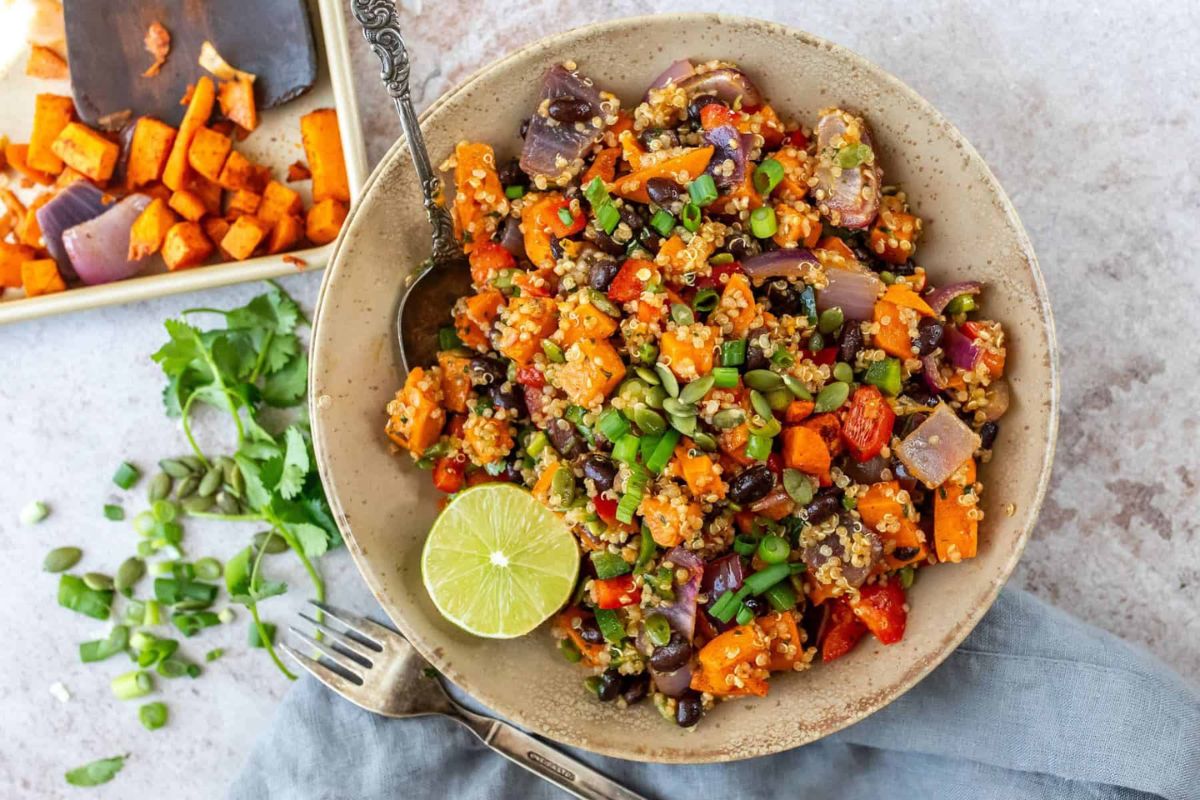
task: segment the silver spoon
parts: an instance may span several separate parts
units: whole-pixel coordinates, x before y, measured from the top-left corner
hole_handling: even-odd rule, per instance
[[[406,370],[435,362],[438,349],[437,332],[444,324],[456,300],[470,293],[471,283],[468,261],[455,237],[450,213],[441,201],[441,182],[432,165],[412,102],[409,84],[410,61],[402,36],[394,3],[390,0],[352,0],[351,11],[363,29],[364,36],[381,62],[381,77],[394,103],[421,187],[423,202],[432,233],[431,255],[417,270],[398,301],[396,331],[401,360]]]

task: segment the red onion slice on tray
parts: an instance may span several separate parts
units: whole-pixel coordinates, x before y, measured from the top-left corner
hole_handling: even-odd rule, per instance
[[[865,228],[873,221],[878,211],[882,174],[875,161],[848,168],[837,166],[838,150],[834,143],[846,135],[851,117],[847,112],[837,109],[823,115],[818,122],[816,133],[819,157],[816,175],[818,182],[818,207],[837,226],[854,229]],[[871,136],[864,122],[856,120],[861,127],[860,142],[873,150]]]
[[[600,92],[592,81],[560,64],[556,64],[546,71],[543,81],[538,108],[531,118],[519,162],[521,169],[532,177],[540,176],[555,184],[560,177],[571,177],[582,168],[582,156],[602,135],[605,126],[593,127],[592,119],[603,116]],[[542,114],[542,103],[565,98],[579,101],[590,106],[591,114],[579,124],[560,122]]]
[[[834,307],[840,307],[846,319],[862,321],[872,319],[877,297],[884,287],[882,281],[872,272],[832,268],[825,271],[829,286],[816,292],[817,309],[821,311]]]
[[[114,206],[115,200],[87,181],[78,181],[65,188],[56,196],[36,211],[36,215],[46,248],[61,270],[70,278],[76,277],[63,244],[63,233],[74,226],[98,217]]]
[[[911,475],[921,481],[929,488],[934,488],[942,484],[964,463],[969,459],[980,445],[980,437],[944,403],[938,406],[925,421],[903,440],[896,450],[896,456],[905,466]]]
[[[150,262],[149,258],[133,261],[128,258],[131,228],[138,215],[151,203],[151,198],[143,194],[134,194],[125,198],[98,216],[67,229],[62,235],[63,246],[72,266],[82,282],[89,285],[102,284],[125,279],[137,274]]]
[[[925,300],[935,313],[941,314],[950,301],[956,297],[964,294],[977,295],[982,291],[982,283],[975,281],[968,281],[951,284],[937,289],[925,296]]]
[[[716,97],[730,107],[760,107],[764,101],[762,94],[746,74],[737,68],[723,67],[694,75],[679,82],[679,87],[685,91],[689,99],[699,96],[708,95]]]

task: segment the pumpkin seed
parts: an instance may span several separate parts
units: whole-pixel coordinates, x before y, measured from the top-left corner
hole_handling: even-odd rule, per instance
[[[833,367],[832,374],[835,379],[842,382],[849,383],[853,382],[853,369],[848,363],[840,362]]]
[[[654,371],[658,374],[658,378],[662,383],[663,387],[671,397],[679,397],[679,382],[675,377],[675,373],[671,371],[669,367],[666,367],[661,364],[654,364]]]
[[[197,496],[190,497],[183,501],[183,508],[188,514],[205,513],[212,509],[216,501],[213,497],[206,497],[197,495]]]
[[[202,473],[207,467],[204,461],[193,455],[185,455],[176,459],[188,467],[194,473]]]
[[[128,598],[132,595],[132,589],[145,574],[146,570],[145,562],[138,557],[129,557],[121,564],[116,573],[114,587]]]
[[[618,389],[618,396],[629,403],[634,404],[640,402],[645,402],[646,393],[649,389],[648,385],[642,381],[635,378],[629,378],[624,381]]]
[[[841,407],[848,398],[850,389],[849,383],[838,381],[826,385],[818,394],[815,401],[814,411],[818,413],[829,412]]]
[[[678,303],[673,303],[670,308],[671,317],[678,325],[685,326],[690,325],[694,323],[694,315],[692,311],[688,306]]]
[[[245,496],[246,488],[244,475],[239,466],[235,464],[232,474],[232,480],[230,484],[233,493],[237,498],[241,498]]]
[[[635,369],[635,373],[646,383],[652,386],[656,386],[661,384],[657,374],[652,368],[638,365]]]
[[[790,375],[783,375],[782,380],[784,385],[797,399],[808,400],[812,400],[812,394],[800,380],[794,376]]]
[[[150,502],[154,502],[166,498],[170,492],[172,487],[172,478],[165,472],[159,472],[150,481],[147,488],[147,497]]]
[[[159,462],[160,469],[174,479],[181,479],[187,477],[192,474],[192,470],[182,460],[176,459],[164,459]]]
[[[749,432],[754,435],[765,438],[772,438],[778,435],[782,429],[781,423],[773,415],[764,420],[761,425],[750,424]]]
[[[789,496],[799,505],[806,506],[812,501],[814,494],[812,484],[808,477],[798,470],[786,468],[783,472],[783,481],[784,487]]]
[[[566,359],[562,349],[556,344],[548,339],[542,339],[541,344],[541,348],[549,361],[553,363],[564,363]]]
[[[221,489],[214,497],[216,505],[222,514],[231,515],[236,515],[239,511],[239,503],[232,495]]]
[[[82,557],[82,550],[76,547],[59,547],[48,552],[43,561],[43,571],[54,573],[62,572],[69,569],[79,562]]]
[[[591,288],[589,295],[590,303],[602,312],[611,317],[620,318],[622,315],[621,310],[601,292]]]
[[[831,307],[821,313],[818,320],[818,330],[823,334],[832,334],[840,328],[844,322],[844,315],[841,307]]]
[[[767,393],[765,396],[769,404],[773,411],[782,411],[786,409],[794,399],[792,393],[785,388],[781,388]]]
[[[670,414],[669,417],[672,427],[687,436],[693,435],[696,431],[697,422],[695,416]]]
[[[715,377],[710,374],[690,382],[680,391],[679,400],[685,403],[694,403],[698,402],[710,392],[715,383]]]
[[[87,587],[95,591],[101,591],[112,590],[114,587],[114,582],[112,578],[106,574],[95,572],[89,572],[82,575],[82,580]]]
[[[764,396],[759,391],[751,389],[750,394],[750,398],[752,407],[757,415],[765,420],[773,417],[773,410],[770,404]]]
[[[761,392],[771,391],[783,385],[783,379],[777,374],[769,370],[759,369],[747,371],[743,378],[746,385]]]
[[[664,401],[668,397],[665,389],[661,386],[652,386],[646,394],[644,400],[647,405],[655,409],[662,409]]]
[[[712,435],[704,431],[696,431],[693,435],[693,439],[697,446],[703,450],[711,452],[717,450],[717,441]]]
[[[197,490],[198,494],[203,497],[210,497],[220,489],[223,479],[223,470],[216,466],[214,466],[208,470],[200,481]]]
[[[633,415],[634,421],[643,434],[650,435],[659,435],[665,431],[666,425],[661,415],[649,408],[636,408]]]
[[[289,549],[289,545],[285,539],[273,531],[260,531],[253,536],[253,543],[255,548],[263,550],[268,554],[277,554],[285,552]]]
[[[175,487],[175,497],[179,500],[183,500],[190,497],[196,493],[200,483],[200,478],[194,475],[189,475],[176,482]]]
[[[674,416],[697,416],[697,410],[695,406],[684,402],[676,398],[666,398],[663,402],[663,410],[668,414]]]
[[[550,486],[551,494],[557,498],[561,506],[569,506],[575,497],[576,487],[574,475],[569,467],[561,466],[555,470]]]
[[[715,427],[725,430],[734,428],[741,424],[745,419],[745,414],[741,409],[733,408],[729,408],[717,412],[712,418],[712,422]]]
[[[208,581],[215,581],[222,577],[223,573],[223,568],[221,564],[217,559],[210,557],[204,557],[195,561],[193,565],[197,579]]]

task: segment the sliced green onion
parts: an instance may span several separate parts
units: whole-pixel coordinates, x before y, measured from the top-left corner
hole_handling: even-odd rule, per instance
[[[643,496],[643,490],[639,487],[636,491],[632,489],[626,491],[619,501],[615,516],[617,520],[626,524],[631,523]]]
[[[661,432],[654,434],[648,434],[641,437],[639,444],[639,455],[643,462],[647,460],[653,452],[656,447],[661,436]]]
[[[629,422],[619,410],[614,408],[606,408],[596,422],[596,428],[611,442],[615,442],[629,432]]]
[[[750,226],[752,234],[757,238],[762,239],[772,238],[777,231],[777,219],[773,208],[769,206],[763,206],[752,211],[750,217]]]
[[[694,232],[698,230],[701,224],[702,218],[702,214],[700,206],[695,203],[686,203],[681,210],[681,221],[686,230],[690,232]]]
[[[606,202],[594,208],[597,224],[610,236],[620,222],[620,214],[616,207],[610,203]]]
[[[595,609],[595,618],[598,626],[605,640],[614,644],[619,644],[626,636],[626,631],[616,611],[609,609]]]
[[[224,648],[215,648],[205,653],[205,662],[212,662],[217,660],[223,656],[224,652]]]
[[[753,434],[748,436],[745,453],[747,457],[760,461],[766,460],[770,454],[772,445],[772,439],[768,437]]]
[[[721,349],[721,365],[727,367],[736,367],[744,364],[746,356],[747,343],[745,339],[739,339],[723,342]]]
[[[213,627],[220,624],[219,616],[215,612],[205,611],[198,611],[187,613],[174,613],[171,618],[172,624],[186,637],[191,637],[195,635],[201,630],[208,627]]]
[[[754,614],[751,608],[743,604],[743,605],[738,608],[735,621],[739,625],[748,625],[754,618]]]
[[[628,433],[616,440],[613,448],[612,455],[613,459],[621,463],[630,464],[636,461],[640,440],[638,436]]]
[[[528,455],[536,457],[542,452],[549,442],[548,436],[543,431],[537,431],[530,436],[525,448]]]
[[[700,313],[708,313],[716,309],[719,302],[719,295],[715,289],[710,288],[706,288],[698,291],[692,303],[693,308]]]
[[[945,307],[944,312],[947,315],[955,315],[968,312],[974,310],[977,306],[974,296],[969,294],[961,294],[952,299]]]
[[[162,606],[157,600],[145,600],[144,604],[141,624],[145,626],[153,626],[162,624]]]
[[[709,614],[720,621],[725,622],[732,618],[732,610],[738,601],[735,600],[735,593],[727,589],[713,604],[709,610]]]
[[[906,566],[898,571],[897,575],[902,588],[907,589],[911,587],[914,581],[916,572],[914,568],[910,566]]]
[[[857,499],[849,494],[843,496],[842,500],[842,504],[845,509],[849,511],[855,509],[857,505]]]
[[[664,432],[650,457],[646,462],[646,469],[655,474],[659,474],[664,469],[674,453],[675,447],[681,437],[679,430],[672,428]]]
[[[151,511],[156,521],[160,523],[167,523],[174,522],[178,515],[178,506],[174,503],[168,500],[158,500],[153,503],[151,507]]]
[[[760,559],[766,564],[781,564],[787,561],[791,551],[789,543],[782,537],[772,534],[764,537],[759,543],[757,553]]]
[[[689,194],[696,205],[700,207],[704,207],[716,200],[719,195],[712,176],[706,173],[701,175],[691,182],[688,187]]]
[[[772,158],[767,158],[756,168],[753,174],[753,183],[756,190],[760,195],[768,195],[782,180],[785,173],[783,165],[778,161]]]
[[[715,367],[711,373],[714,379],[714,386],[717,388],[728,389],[737,387],[739,379],[739,373],[735,367]]]
[[[116,677],[110,683],[111,690],[116,698],[122,700],[135,699],[149,694],[153,689],[153,680],[149,673],[139,670],[133,670]]]
[[[439,350],[445,351],[455,349],[463,345],[454,327],[450,326],[442,326],[438,332],[438,342]]]
[[[138,716],[141,723],[147,730],[152,731],[156,730],[162,727],[166,724],[168,716],[167,706],[161,702],[152,702],[144,705],[139,708]]]
[[[82,579],[74,575],[62,574],[60,580],[57,597],[60,606],[99,620],[108,619],[111,613],[111,605],[114,594],[113,590],[95,590],[88,588]]]
[[[125,519],[125,512],[122,506],[113,504],[105,504],[103,507],[103,512],[106,519],[113,521],[121,521]]]
[[[114,483],[122,489],[127,490],[133,487],[140,477],[140,472],[135,466],[127,462],[122,462],[114,474],[112,479]]]
[[[572,404],[568,406],[564,414],[565,419],[577,426],[582,425],[587,411],[581,406]]]
[[[745,579],[743,586],[750,594],[761,594],[773,585],[791,575],[789,565],[785,563],[771,565],[751,575]]]
[[[649,225],[659,234],[664,237],[670,236],[675,226],[676,221],[674,216],[664,209],[660,209],[652,216]]]
[[[640,536],[639,549],[638,557],[633,570],[637,573],[642,572],[654,558],[657,552],[657,547],[648,528],[643,525]]]
[[[575,218],[571,211],[568,208],[564,207],[557,210],[558,217],[563,224],[569,226],[575,224]]]
[[[33,501],[24,506],[19,514],[19,518],[22,524],[28,526],[37,524],[44,520],[49,514],[49,508],[43,501]]]
[[[84,642],[79,645],[79,653],[81,662],[90,663],[103,660],[125,650],[129,643],[130,636],[128,627],[124,625],[116,625],[106,639]]]
[[[579,663],[582,659],[582,655],[578,648],[572,640],[568,639],[563,639],[558,642],[558,647],[561,653],[566,660],[572,663]]]
[[[789,581],[782,580],[765,591],[764,595],[774,610],[782,612],[789,610],[795,607],[797,599],[795,592]]]
[[[210,557],[204,557],[195,562],[194,566],[195,576],[200,579],[209,581],[216,580],[222,577],[223,573],[222,565],[217,559]]]
[[[729,253],[717,253],[709,258],[709,263],[713,265],[720,265],[732,263],[736,260],[733,255]]]
[[[602,179],[597,175],[588,184],[583,191],[584,196],[592,207],[595,208],[605,203],[610,201],[609,194]]]
[[[785,368],[792,367],[795,363],[795,358],[786,350],[780,347],[771,354],[770,360],[772,364]]]
[[[518,185],[513,185],[505,188],[504,192],[507,199],[518,199],[524,196],[526,189],[524,186]]]
[[[603,580],[617,577],[627,574],[631,571],[631,565],[618,555],[604,550],[590,552],[590,558],[596,573],[596,577]]]
[[[653,614],[645,619],[644,624],[647,636],[652,644],[656,646],[661,646],[665,645],[669,642],[671,635],[671,629],[670,624],[666,617],[661,614]]]
[[[757,539],[751,536],[744,534],[739,534],[734,538],[733,547],[734,551],[740,555],[748,557],[753,555],[757,551],[759,543]]]

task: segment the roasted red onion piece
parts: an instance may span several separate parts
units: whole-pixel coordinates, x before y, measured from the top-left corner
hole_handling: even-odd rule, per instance
[[[521,169],[532,177],[541,176],[553,183],[564,182],[582,169],[582,156],[602,135],[605,126],[593,127],[592,120],[603,117],[600,92],[591,80],[559,64],[551,67],[544,76],[538,107],[531,119],[519,162]],[[544,114],[544,102],[567,98],[587,103],[593,112],[591,118],[577,123],[561,123]]]
[[[854,229],[867,227],[874,219],[878,211],[882,173],[875,160],[850,168],[842,168],[837,165],[838,149],[834,142],[840,140],[847,131],[852,117],[846,112],[839,109],[825,114],[819,119],[816,131],[819,159],[816,171],[818,207],[834,225]],[[861,127],[861,143],[873,148],[869,131],[862,120],[855,120]]]
[[[697,606],[697,598],[705,571],[703,562],[693,553],[681,547],[675,547],[666,554],[663,560],[670,561],[678,569],[687,569],[690,574],[689,579],[681,584],[677,582],[675,588],[675,598],[671,603],[658,607],[655,611],[666,617],[671,624],[671,628],[687,637],[690,642],[694,635]]]
[[[741,559],[735,552],[709,562],[706,567],[702,584],[702,589],[709,599],[705,609],[709,610],[726,591],[736,591],[741,588],[745,574]],[[710,624],[720,632],[732,626],[733,622],[722,623],[714,618],[709,617]]]
[[[756,108],[762,106],[764,102],[763,96],[747,75],[739,69],[728,67],[723,67],[694,75],[679,82],[679,87],[685,91],[688,98],[705,95],[715,96],[729,106],[737,108],[747,107]]]
[[[985,391],[989,403],[984,410],[987,421],[995,421],[1001,418],[1008,410],[1011,400],[1011,392],[1007,381],[1001,378],[992,382]]]
[[[975,281],[969,281],[951,284],[937,289],[925,296],[925,300],[936,314],[941,314],[952,299],[963,294],[978,295],[982,289],[982,283]]]
[[[825,271],[829,286],[816,292],[817,309],[821,311],[834,307],[840,307],[846,319],[862,321],[872,319],[876,300],[883,288],[883,282],[872,272],[832,268]]]
[[[518,260],[526,258],[523,233],[520,229],[520,218],[509,216],[505,221],[500,242],[503,247]]]
[[[777,277],[792,278],[803,278],[810,274],[813,268],[820,268],[820,263],[809,250],[800,248],[774,250],[753,256],[740,263],[743,271],[751,278],[757,280]]]
[[[131,227],[138,216],[152,200],[147,194],[131,194],[102,214],[68,229],[62,235],[63,246],[72,266],[82,282],[90,285],[107,283],[125,279],[137,274],[148,264],[149,257],[134,261],[128,259]]]
[[[711,175],[717,188],[724,192],[740,185],[745,177],[748,154],[747,138],[752,143],[752,138],[743,136],[733,126],[723,125],[704,132],[704,140],[714,146],[714,152],[706,171]],[[733,162],[733,172],[726,173],[724,166],[729,161]]]
[[[64,189],[56,196],[36,211],[36,215],[46,248],[63,273],[69,278],[76,277],[63,244],[63,233],[70,228],[99,216],[112,207],[115,201],[110,195],[106,201],[104,192],[87,181],[77,181]]]
[[[969,459],[980,445],[980,437],[944,403],[938,406],[927,419],[902,441],[896,450],[896,455],[912,475],[931,489],[942,484],[964,463]]]
[[[688,692],[693,674],[691,662],[672,672],[662,673],[650,667],[650,670],[656,689],[664,695],[677,698],[682,696]]]
[[[644,98],[648,98],[650,90],[659,89],[669,84],[677,84],[695,74],[694,66],[688,59],[682,59],[674,62],[648,85]]]
[[[975,341],[964,335],[955,326],[947,326],[944,331],[942,346],[951,365],[964,370],[974,370],[982,356],[983,351]]]
[[[926,384],[932,392],[937,393],[943,391],[948,387],[941,373],[941,360],[940,355],[930,354],[921,358],[922,366],[922,374]]]

